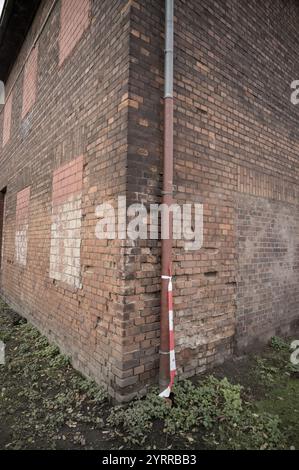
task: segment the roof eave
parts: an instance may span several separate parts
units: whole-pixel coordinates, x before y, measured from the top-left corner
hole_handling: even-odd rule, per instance
[[[4,6],[0,22],[0,80],[6,82],[13,65],[18,55],[40,4],[42,0],[30,0],[30,2],[25,2],[22,0],[6,0]]]

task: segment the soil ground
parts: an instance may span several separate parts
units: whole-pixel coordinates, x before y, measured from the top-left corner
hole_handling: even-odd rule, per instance
[[[0,365],[0,449],[96,449],[105,450],[138,448],[155,449],[194,449],[217,448],[217,442],[208,444],[200,430],[172,435],[165,433],[161,421],[155,420],[143,446],[128,441],[122,427],[113,425],[106,420],[115,408],[108,399],[105,392],[95,384],[87,380],[74,370],[66,357],[60,354],[58,349],[47,341],[37,330],[16,314],[0,300],[0,338],[5,344],[5,365]],[[284,443],[280,448],[299,449],[299,372],[289,361],[290,354],[282,340],[274,338],[272,344],[258,354],[231,360],[213,371],[213,375],[220,379],[225,377],[233,384],[241,384],[245,398],[257,413],[267,412],[278,416]],[[192,383],[200,383],[204,377],[197,377]]]

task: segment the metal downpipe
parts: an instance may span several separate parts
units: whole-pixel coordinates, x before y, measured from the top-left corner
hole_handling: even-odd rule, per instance
[[[173,67],[174,43],[173,39],[174,33],[174,0],[165,0],[165,65],[164,76],[165,80],[164,91],[164,144],[163,167],[163,184],[162,203],[170,207],[173,203]],[[160,332],[160,357],[159,380],[160,391],[164,390],[168,387],[170,379],[170,365],[169,358],[170,354],[169,347],[169,324],[167,294],[168,288],[168,282],[167,277],[172,275],[172,256],[173,234],[173,215],[170,211],[169,216],[169,234],[168,239],[161,239],[161,258],[162,270]]]

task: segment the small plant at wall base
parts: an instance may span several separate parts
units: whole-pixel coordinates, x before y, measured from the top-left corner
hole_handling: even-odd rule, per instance
[[[276,336],[275,336],[271,338],[270,344],[272,348],[278,351],[290,351],[290,346],[286,340]]]
[[[173,390],[174,394],[174,407],[169,407],[167,403],[157,397],[157,390],[152,390],[145,399],[138,400],[126,407],[120,407],[113,409],[108,420],[109,424],[121,430],[125,441],[134,444],[144,443],[153,426],[154,420],[161,420],[163,424],[163,433],[171,435],[202,432],[207,447],[215,447],[231,449],[272,449],[279,448],[283,442],[279,419],[277,416],[266,413],[256,413],[252,407],[244,401],[241,395],[242,387],[238,385],[233,385],[225,378],[221,380],[211,376],[197,386],[188,380],[177,382]]]
[[[290,342],[276,337],[260,356],[229,361],[214,371],[214,376],[199,376],[196,381],[178,380],[173,389],[173,406],[159,397],[157,388],[152,388],[144,399],[136,400],[124,406],[112,406],[107,399],[106,392],[96,384],[87,380],[72,368],[68,357],[61,355],[58,348],[53,345],[32,326],[0,302],[0,341],[5,338],[6,354],[5,364],[0,366],[0,448],[13,449],[60,448],[109,449],[139,448],[156,449],[282,449],[299,448],[299,386],[298,375],[290,369],[290,352],[286,346]]]

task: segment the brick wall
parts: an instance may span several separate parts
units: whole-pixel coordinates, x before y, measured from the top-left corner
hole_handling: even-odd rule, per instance
[[[34,104],[23,118],[26,58],[52,3],[46,0],[42,4],[6,84],[9,100],[0,116],[2,134],[0,189],[6,187],[5,236],[1,290],[7,300],[71,356],[75,367],[105,385],[117,400],[128,399],[157,380],[158,364],[160,299],[160,242],[156,240],[98,240],[95,236],[97,206],[104,202],[115,203],[118,196],[127,195],[127,205],[134,202],[155,203],[161,201],[163,134],[163,40],[164,16],[162,0],[142,0],[82,1],[71,9],[68,0],[58,1],[37,42],[38,55]],[[298,108],[290,103],[290,83],[298,78],[297,31],[299,9],[296,0],[275,0],[271,3],[215,0],[176,0],[175,5],[175,106],[174,179],[175,199],[180,203],[202,203],[204,208],[204,245],[199,251],[187,252],[182,241],[174,242],[174,300],[177,360],[181,377],[193,375],[230,356],[235,349],[245,349],[279,331],[287,331],[298,317],[298,151]],[[26,266],[17,263],[15,246],[17,223],[17,194],[30,186],[30,197]]]
[[[238,272],[238,294],[237,298],[238,310],[238,317],[236,341],[239,351],[245,350],[249,347],[254,347],[270,338],[274,334],[292,334],[292,329],[298,322],[298,316],[299,294],[298,289],[299,275],[298,270],[299,248],[298,236],[299,224],[298,211],[295,206],[276,200],[258,198],[248,194],[240,196],[238,202],[238,223],[237,221],[239,267]]]
[[[58,1],[39,36],[39,31],[50,11],[52,0],[47,0],[42,3],[6,84],[6,90],[9,101],[0,115],[0,138],[6,145],[0,149],[0,190],[7,186],[5,218],[5,239],[1,293],[12,306],[34,324],[67,354],[71,355],[74,366],[86,375],[105,385],[112,395],[117,396],[117,380],[122,374],[122,341],[124,326],[122,314],[124,286],[122,271],[121,242],[95,239],[97,205],[125,192],[127,147],[127,101],[129,69],[129,24],[130,4],[122,0],[88,1],[74,2]],[[15,247],[20,247],[19,227],[24,223],[25,211],[21,210],[19,193],[30,186],[29,218],[26,233],[26,266]],[[27,60],[36,36],[38,38],[34,54]],[[69,29],[69,21],[72,27],[77,23],[78,29]]]
[[[299,186],[293,182],[250,168],[239,167],[238,174],[237,225],[238,243],[238,316],[236,340],[237,350],[242,351],[264,342],[274,334],[291,334],[293,327],[297,328],[298,318],[298,283],[299,279],[298,264],[299,254],[298,229],[298,196]]]
[[[181,242],[174,243],[174,297],[176,350],[180,375],[189,376],[222,361],[236,350],[251,347],[258,339],[265,341],[276,332],[284,330],[298,318],[298,243],[295,234],[298,229],[298,108],[290,103],[290,84],[298,75],[298,67],[296,23],[299,18],[298,2],[276,0],[270,3],[210,0],[196,1],[178,0],[175,4],[175,52],[174,83],[175,93],[174,185],[176,202],[199,202],[204,204],[204,247],[196,252],[186,252]],[[129,201],[159,202],[161,197],[163,122],[163,1],[152,0],[148,2],[134,1],[131,18],[131,47],[130,98],[136,103],[129,111],[128,194]],[[142,242],[126,247],[127,282],[130,289],[126,304],[130,325],[125,342],[124,361],[134,361],[134,373],[143,384],[156,380],[158,364],[160,285],[160,244],[154,241]]]

